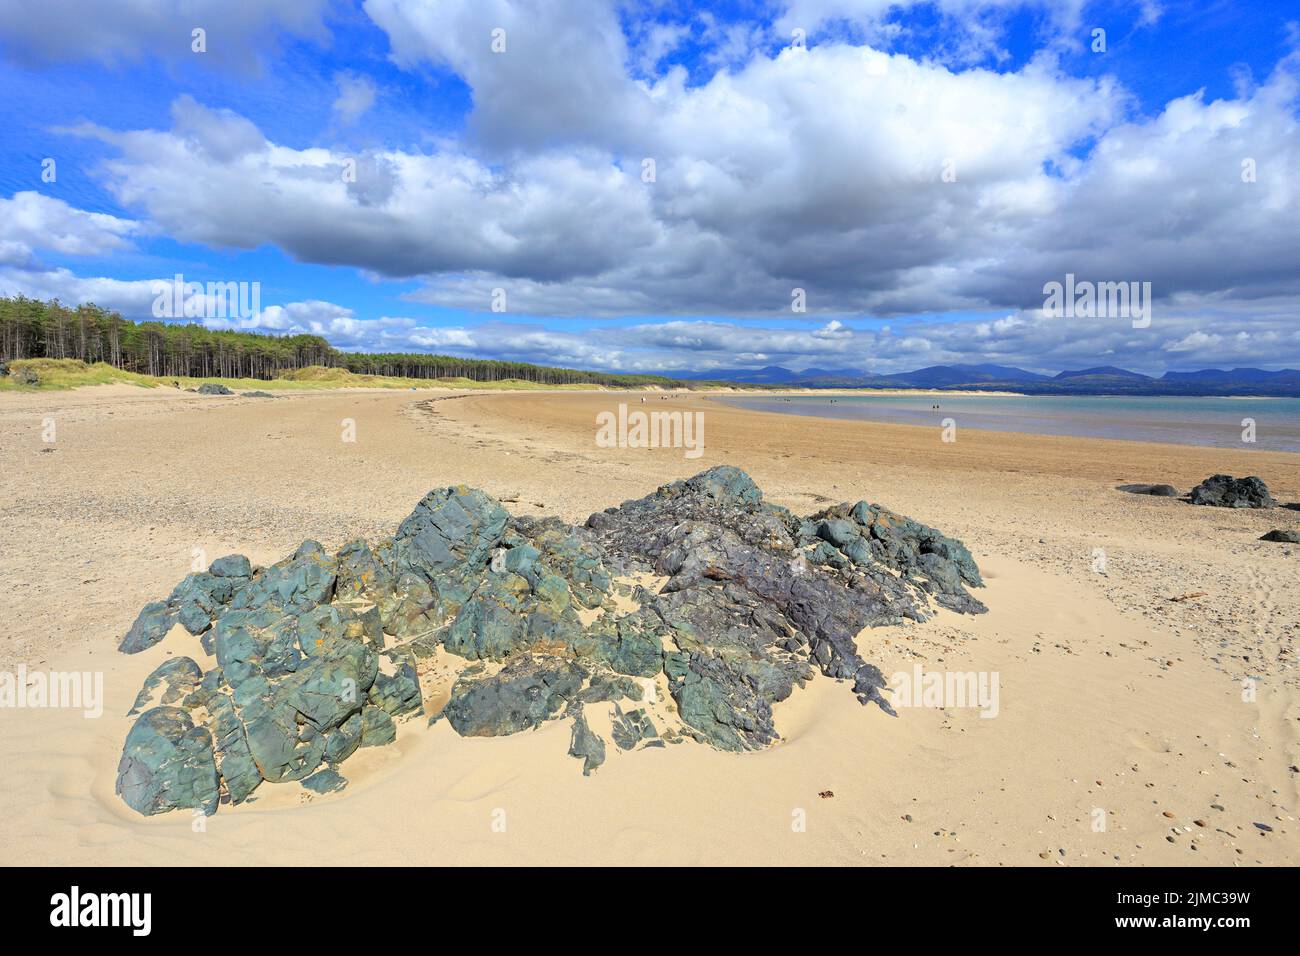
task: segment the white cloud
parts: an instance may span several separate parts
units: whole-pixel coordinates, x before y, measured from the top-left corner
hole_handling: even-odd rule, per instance
[[[964,321],[912,322],[886,329],[841,325],[829,336],[825,328],[742,324],[737,322],[680,320],[569,331],[524,323],[488,322],[476,325],[412,330],[408,339],[420,347],[466,355],[635,372],[696,372],[773,364],[799,370],[815,368],[862,373],[891,373],[933,364],[992,363],[1049,372],[1097,365],[1099,358],[1157,375],[1167,370],[1220,365],[1277,365],[1279,354],[1300,355],[1300,333],[1283,302],[1270,302],[1263,317],[1256,314],[1252,331],[1233,330],[1234,317],[1208,307],[1160,317],[1159,325],[1137,331],[1125,320],[1062,320],[1030,313],[1000,318],[1001,335],[988,335],[988,323]],[[1199,331],[1204,326],[1223,328],[1223,334]]]
[[[1091,40],[1090,29],[1113,23],[1114,9],[1099,11],[1096,23],[1088,19],[1089,8],[1097,5],[1087,0],[789,0],[779,5],[780,13],[774,20],[773,33],[787,38],[794,29],[802,29],[809,37],[830,33],[843,24],[870,42],[888,42],[904,36],[911,27],[903,18],[918,11],[936,19],[941,27],[929,56],[955,64],[969,64],[988,60],[1001,61],[1010,57],[1003,45],[1011,17],[1026,14],[1033,18],[1044,50],[1057,51],[1067,48],[1080,48]],[[1138,28],[1156,25],[1164,9],[1160,0],[1131,0]]]
[[[272,47],[278,35],[285,34],[322,41],[328,37],[323,18],[332,0],[187,0],[183,3],[168,0],[9,0],[0,5],[0,49],[10,58],[30,65],[88,59],[110,64],[150,57],[174,60],[202,55],[208,61],[250,66]],[[205,29],[207,53],[192,53],[192,30]]]
[[[64,201],[31,191],[21,191],[9,199],[0,198],[0,250],[0,260],[13,263],[34,261],[34,251],[40,249],[68,255],[97,255],[130,248],[131,244],[129,237],[139,231],[139,224],[107,214],[87,212],[68,205]]]
[[[630,81],[624,67],[629,54],[615,5],[603,0],[365,0],[364,10],[388,35],[394,61],[407,68],[429,63],[450,68],[473,86],[475,107],[470,126],[475,137],[494,148],[543,148],[565,142],[596,144],[634,141],[637,130],[653,119],[645,90]]]
[[[151,310],[154,298],[153,287],[154,280],[122,280],[106,277],[82,277],[65,268],[47,269],[26,262],[17,266],[0,263],[0,296],[11,297],[20,295],[43,300],[59,299],[65,303],[75,304],[92,303],[134,319],[147,319],[152,317]]]
[[[340,72],[334,77],[339,93],[331,108],[335,119],[341,125],[351,125],[374,106],[377,94],[377,88],[373,80],[368,77],[346,72]]]

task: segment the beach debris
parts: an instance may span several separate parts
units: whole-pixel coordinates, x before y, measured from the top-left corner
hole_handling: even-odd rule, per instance
[[[1202,592],[1191,592],[1182,594],[1182,595],[1170,597],[1169,600],[1173,602],[1180,603],[1200,597],[1206,596],[1207,592],[1200,591]]]
[[[1300,531],[1281,529],[1276,529],[1268,532],[1259,539],[1260,541],[1300,544]]]
[[[744,471],[721,465],[569,526],[556,517],[514,516],[484,492],[462,486],[436,489],[423,498],[390,539],[348,542],[335,555],[311,539],[279,563],[260,569],[239,554],[224,557],[181,581],[167,599],[146,605],[119,647],[127,653],[194,637],[217,662],[205,674],[192,657],[176,656],[150,674],[132,710],[141,712],[127,738],[116,784],[126,803],[145,815],[184,807],[212,814],[220,802],[243,803],[264,783],[297,783],[324,795],[344,786],[336,769],[360,748],[392,743],[401,720],[426,712],[420,681],[449,657],[462,659],[441,709],[430,715],[463,736],[491,737],[522,732],[563,717],[573,721],[569,751],[590,775],[607,759],[606,743],[587,723],[584,706],[612,703],[612,734],[619,751],[637,751],[692,739],[729,752],[762,749],[779,739],[771,709],[817,673],[849,682],[859,700],[893,714],[881,670],[860,658],[854,638],[865,627],[926,620],[937,606],[972,614],[986,610],[968,591],[983,584],[968,549],[934,529],[870,503],[838,504],[803,518],[768,502]],[[659,676],[672,700],[657,700],[652,687]]]
[[[1276,500],[1270,496],[1267,486],[1260,478],[1253,476],[1238,479],[1228,475],[1217,474],[1208,478],[1191,490],[1190,497],[1191,504],[1232,508],[1271,508],[1277,505]]]
[[[1118,486],[1116,490],[1132,494],[1176,498],[1181,496],[1181,492],[1174,486],[1167,484],[1127,484]]]
[[[197,394],[210,395],[230,395],[234,394],[232,390],[223,384],[217,383],[204,383],[197,388]]]

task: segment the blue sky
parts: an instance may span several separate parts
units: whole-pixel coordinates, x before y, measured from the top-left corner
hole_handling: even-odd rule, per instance
[[[95,302],[137,319],[151,316],[155,279],[260,283],[260,315],[208,318],[211,325],[322,333],[344,349],[445,352],[599,368],[666,372],[772,364],[885,372],[950,362],[997,362],[1046,371],[1110,363],[1152,372],[1210,366],[1300,366],[1300,25],[1295,5],[1163,0],[904,0],[620,4],[595,0],[300,0],[134,4],[125,10],[108,0],[19,0],[0,11],[0,292]],[[1120,316],[1065,319],[1043,314],[1043,285],[1072,273],[1084,281],[1151,283],[1150,326]],[[205,30],[206,51],[191,50],[193,28]],[[55,181],[42,179],[44,160],[55,160]],[[798,288],[807,311],[791,309]]]

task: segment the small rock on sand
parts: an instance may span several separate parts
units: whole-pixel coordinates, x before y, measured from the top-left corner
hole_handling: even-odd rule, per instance
[[[1117,490],[1132,494],[1147,495],[1152,496],[1177,498],[1181,494],[1177,488],[1168,484],[1126,484],[1118,486]]]

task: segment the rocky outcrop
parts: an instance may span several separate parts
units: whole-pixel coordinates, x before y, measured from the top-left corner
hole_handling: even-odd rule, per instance
[[[1231,476],[1219,474],[1208,478],[1191,490],[1190,497],[1191,504],[1232,508],[1271,508],[1277,505],[1276,500],[1272,498],[1266,485],[1260,478],[1253,476],[1239,479]]]
[[[1126,484],[1117,487],[1117,490],[1132,494],[1162,497],[1178,498],[1182,495],[1176,487],[1168,484]]]
[[[232,390],[223,384],[217,383],[205,383],[197,387],[196,393],[206,395],[230,395],[234,394]]]
[[[340,768],[359,749],[395,741],[402,721],[424,712],[426,670],[440,651],[463,660],[438,719],[463,736],[498,736],[530,730],[556,719],[573,720],[570,749],[589,775],[607,759],[606,743],[588,722],[584,707],[609,706],[612,739],[619,751],[637,751],[691,738],[731,752],[763,748],[779,738],[771,709],[817,673],[849,682],[858,698],[891,713],[882,672],[859,656],[855,636],[865,627],[925,619],[936,606],[974,614],[985,609],[969,590],[981,586],[980,573],[965,546],[933,529],[867,501],[834,506],[803,519],[769,502],[745,473],[724,465],[592,516],[579,528],[551,518],[514,517],[482,491],[457,486],[429,492],[389,540],[349,542],[334,555],[310,539],[275,566],[257,568],[233,555],[185,578],[166,599],[146,606],[120,645],[129,654],[154,645],[180,623],[217,661],[205,674],[191,657],[174,657],[148,677],[132,712],[141,713],[127,740],[119,772],[118,792],[142,814],[244,802],[263,784],[298,783],[321,795],[347,785]]]
[[[130,654],[142,651],[159,642],[177,622],[192,634],[200,635],[211,627],[214,618],[222,614],[235,596],[252,578],[253,570],[247,558],[241,555],[230,555],[213,561],[207,571],[189,574],[177,585],[165,601],[151,602],[144,607],[119,646],[120,651]],[[211,650],[207,641],[204,648]]]

